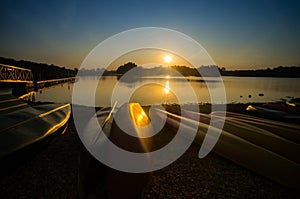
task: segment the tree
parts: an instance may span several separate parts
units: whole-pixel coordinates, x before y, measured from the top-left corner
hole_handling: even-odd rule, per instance
[[[138,66],[136,64],[132,62],[129,62],[119,67],[118,68],[116,71],[118,74],[122,74],[122,75],[129,71],[130,70]]]

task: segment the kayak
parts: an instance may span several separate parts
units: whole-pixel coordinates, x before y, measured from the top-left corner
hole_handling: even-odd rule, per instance
[[[269,103],[263,104],[263,108],[267,108],[269,109],[281,111],[292,114],[300,114],[300,107],[295,105],[295,104],[292,103],[292,100],[291,102],[281,103]]]
[[[295,124],[276,121],[263,118],[253,117],[253,116],[235,113],[230,112],[226,112],[226,121],[231,120],[242,122],[244,124],[249,124],[270,131],[275,134],[281,137],[296,143],[300,145],[300,126]],[[221,114],[218,112],[213,112],[209,115],[213,115],[218,116]]]
[[[150,143],[146,141],[144,142],[139,139],[125,133],[119,126],[116,121],[116,118],[120,117],[124,123],[128,126],[136,127],[138,125],[144,125],[144,122],[149,122],[149,118],[145,115],[141,106],[137,103],[131,103],[122,105],[120,108],[116,108],[116,104],[112,107],[106,107],[95,113],[89,121],[83,133],[79,135],[86,147],[81,147],[79,167],[79,194],[81,198],[141,198],[145,188],[149,180],[150,173],[133,173],[123,172],[112,168],[97,160],[97,158],[90,154],[90,151],[98,151],[102,152],[102,156],[105,156],[106,160],[110,160],[115,158],[124,166],[130,163],[130,160],[123,160],[124,157],[110,151],[103,151],[104,146],[111,141],[114,145],[127,151],[131,151],[143,153],[151,150]],[[140,135],[138,128],[132,128],[131,134]],[[101,129],[98,128],[100,124]]]
[[[10,94],[4,93],[6,94],[0,93],[0,115],[4,113],[12,112],[18,110],[28,107],[31,107],[28,104],[21,100]]]
[[[218,140],[213,149],[213,151],[221,156],[234,162],[242,166],[258,173],[288,187],[296,188],[300,188],[299,180],[300,176],[300,166],[299,162],[300,146],[299,144],[281,137],[274,133],[269,129],[265,129],[239,121],[240,122],[233,122],[227,119],[220,135],[218,138],[218,129],[208,123],[211,119],[212,115],[202,114],[201,113],[200,120],[197,121],[199,126],[195,139],[191,137],[198,144],[204,147],[203,142],[206,139],[211,141]],[[189,111],[184,111],[185,118],[166,112],[168,119],[166,120],[169,126],[174,129],[178,129],[181,121],[185,121],[181,124],[181,128],[185,128],[188,133],[190,126],[194,125],[195,120],[192,118],[198,118],[193,114],[200,114]],[[215,122],[220,122],[217,117],[214,117],[212,124]],[[214,133],[207,134],[208,128]],[[250,120],[254,117],[250,116]],[[242,116],[246,118],[248,116]]]
[[[211,123],[212,127],[216,123],[222,119],[226,121],[223,126],[223,130],[257,145],[287,158],[300,164],[300,144],[297,140],[291,139],[287,139],[280,134],[279,131],[283,134],[286,133],[295,135],[293,137],[300,139],[300,126],[293,125],[277,122],[272,125],[267,125],[262,122],[261,123],[264,125],[260,125],[260,122],[253,122],[251,117],[246,120],[236,120],[235,117],[219,117],[214,114],[209,115],[205,114],[201,114],[200,118],[205,118],[210,120],[211,117],[213,117],[214,122]],[[190,111],[183,110],[183,113],[188,117],[193,118],[193,114],[194,115],[200,114]],[[260,118],[260,121],[263,121],[265,119]],[[206,121],[205,123],[209,125]],[[247,117],[246,115],[243,117]]]
[[[253,105],[249,105],[246,109],[248,111],[258,115],[261,116],[271,119],[276,120],[288,122],[292,122],[299,123],[300,121],[300,115],[293,114],[280,110],[276,110]]]
[[[33,107],[27,106],[24,108],[13,111],[3,112],[0,115],[0,158],[4,157],[22,149],[50,135],[63,128],[66,124],[71,114],[71,108],[70,104],[47,104]]]
[[[290,106],[299,108],[300,106],[300,98],[294,98],[289,100],[285,103],[288,105],[290,105]]]
[[[81,145],[80,149],[79,158],[78,183],[78,190],[80,198],[105,198],[106,196],[105,190],[107,186],[106,178],[102,177],[106,175],[107,171],[107,167],[96,159],[95,157],[91,155],[87,148]],[[96,129],[97,134],[93,134],[82,136],[81,138],[84,142],[91,143],[96,143],[100,144],[106,140],[101,140],[102,137],[101,133],[104,133],[106,137],[110,137],[110,132],[113,120],[113,113],[116,111],[115,106],[111,107],[107,107],[100,109],[102,110],[97,111],[94,117],[96,117],[102,130]],[[85,132],[93,132],[95,127],[94,125],[91,125],[91,121],[90,119],[87,125],[88,130]],[[81,112],[85,111],[86,108],[82,108]]]

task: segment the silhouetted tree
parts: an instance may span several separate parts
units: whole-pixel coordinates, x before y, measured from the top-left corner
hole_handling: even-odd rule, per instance
[[[130,70],[138,66],[136,64],[132,62],[129,62],[119,67],[118,68],[116,71],[117,73],[122,75],[129,71]]]

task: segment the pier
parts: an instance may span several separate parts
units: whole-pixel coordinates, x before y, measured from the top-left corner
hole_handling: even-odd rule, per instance
[[[43,80],[39,81],[35,80],[32,71],[29,69],[21,68],[19,67],[2,64],[0,64],[0,85],[3,87],[10,87],[15,89],[19,91],[30,90],[34,90],[43,89],[43,88],[52,86],[68,82],[73,83],[77,80],[76,79],[75,77],[68,77],[55,79]]]
[[[43,88],[52,86],[57,85],[63,83],[68,83],[66,82],[73,83],[77,80],[76,79],[75,77],[68,77],[66,78],[54,79],[48,80],[38,81],[34,83],[35,89],[41,89]]]
[[[33,77],[32,71],[29,69],[21,68],[19,67],[2,64],[0,64],[0,83],[16,83],[14,82],[23,83],[33,83],[34,80]]]

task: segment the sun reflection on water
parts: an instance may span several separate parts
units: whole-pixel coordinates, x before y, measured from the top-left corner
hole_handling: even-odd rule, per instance
[[[165,84],[164,92],[167,94],[170,92],[170,87],[169,80],[167,80]]]

